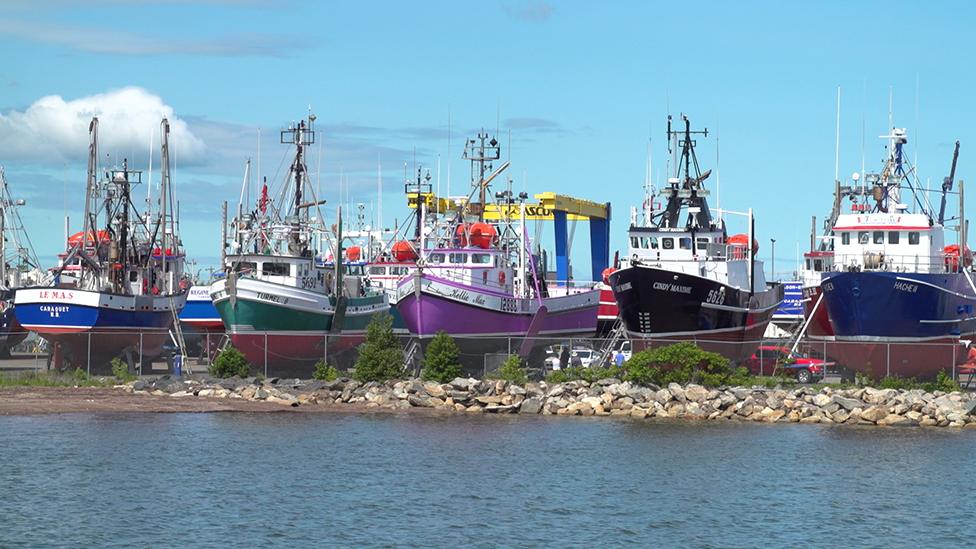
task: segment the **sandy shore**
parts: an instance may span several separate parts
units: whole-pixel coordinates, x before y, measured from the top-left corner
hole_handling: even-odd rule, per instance
[[[119,389],[104,387],[15,387],[0,389],[0,415],[21,415],[71,413],[100,413],[113,412],[138,413],[272,412],[285,413],[328,412],[371,412],[377,409],[347,404],[339,406],[319,405],[310,405],[295,407],[275,402],[251,401],[239,399],[225,399],[190,397],[175,398],[168,395],[132,394]]]

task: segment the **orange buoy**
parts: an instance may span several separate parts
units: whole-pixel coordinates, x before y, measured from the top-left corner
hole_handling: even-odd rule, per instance
[[[945,257],[945,264],[948,271],[955,271],[959,270],[959,262],[960,250],[958,244],[951,244],[944,247],[943,250]],[[966,246],[963,258],[963,265],[967,267],[972,266],[972,251]]]
[[[352,246],[345,249],[345,254],[348,261],[356,262],[360,260],[362,251],[360,246]]]
[[[74,246],[79,244],[85,239],[84,245],[88,246],[95,244],[96,233],[99,244],[105,244],[110,242],[110,235],[108,231],[104,230],[98,230],[97,233],[93,231],[89,231],[86,239],[83,237],[85,236],[84,231],[77,232],[68,238],[67,243],[70,246]]]
[[[470,245],[484,249],[491,247],[497,236],[497,231],[493,225],[482,222],[478,222],[471,225],[470,234]]]
[[[730,245],[744,248],[748,247],[749,242],[749,238],[747,234],[736,234],[728,237],[726,243]],[[755,256],[759,249],[759,244],[757,240],[753,238],[752,252]]]
[[[617,269],[613,267],[606,267],[602,272],[602,279],[605,284],[609,285],[609,276],[614,273]]]
[[[417,259],[417,254],[414,248],[410,242],[401,240],[394,243],[391,249],[391,254],[394,259],[399,262],[413,261]]]
[[[468,246],[468,233],[469,227],[467,223],[462,223],[457,226],[455,232],[455,245],[460,247],[464,247]]]
[[[499,271],[498,276],[498,281],[500,285],[504,285],[506,281],[506,275],[504,271]]]

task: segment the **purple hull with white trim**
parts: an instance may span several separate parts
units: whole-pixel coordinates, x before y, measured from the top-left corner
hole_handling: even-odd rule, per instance
[[[442,330],[455,337],[457,342],[465,353],[484,353],[508,350],[509,338],[518,338],[510,344],[514,353],[522,346],[523,338],[529,338],[529,344],[521,350],[525,355],[533,348],[561,338],[574,337],[591,337],[596,333],[600,291],[592,290],[570,295],[541,299],[518,298],[505,294],[458,283],[425,273],[419,273],[403,280],[399,283],[397,308],[411,334],[418,336],[423,342]]]

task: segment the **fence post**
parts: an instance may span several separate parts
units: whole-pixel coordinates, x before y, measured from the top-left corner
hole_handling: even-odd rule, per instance
[[[89,331],[87,335],[87,355],[86,359],[87,367],[87,373],[89,377],[91,374],[91,332]]]
[[[953,352],[952,353],[952,379],[958,381],[956,377],[956,368],[957,360],[956,356],[957,346],[956,344],[951,344]]]
[[[328,333],[323,333],[323,353],[322,357],[323,363],[326,367],[328,364],[327,358],[328,338]]]
[[[266,331],[264,333],[264,377],[267,378],[268,376],[268,362],[267,358],[268,354],[268,335]]]
[[[135,369],[140,377],[142,374],[143,350],[144,352],[143,340],[144,332],[140,330],[139,337],[139,352],[138,361]]]
[[[889,378],[891,374],[890,371],[890,349],[891,343],[889,342],[890,343],[886,343],[886,374]]]

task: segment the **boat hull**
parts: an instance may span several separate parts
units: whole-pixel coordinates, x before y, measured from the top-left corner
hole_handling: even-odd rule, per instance
[[[941,369],[949,372],[966,358],[966,352],[959,344],[961,339],[971,340],[976,334],[976,293],[966,273],[907,273],[862,271],[833,273],[822,280],[821,287],[834,335],[834,343],[828,346],[828,352],[842,365],[878,379],[888,376],[934,378]]]
[[[781,285],[753,294],[714,280],[655,267],[631,266],[614,272],[609,278],[622,320],[636,350],[681,341],[693,342],[705,350],[719,353],[736,363],[748,359],[758,346],[769,322],[783,298],[784,291]]]
[[[14,312],[17,320],[24,328],[46,339],[66,354],[65,358],[71,367],[90,368],[93,373],[109,372],[108,362],[113,358],[124,356],[129,359],[150,358],[160,355],[176,316],[182,308],[186,299],[185,294],[166,296],[134,296],[74,289],[44,288],[23,288],[16,291]]]
[[[593,290],[539,300],[517,298],[504,294],[462,284],[421,272],[404,280],[399,284],[397,307],[410,333],[425,343],[440,331],[450,334],[472,364],[483,363],[485,353],[513,353],[528,356],[535,348],[572,337],[593,337],[597,330],[599,291]]]
[[[350,352],[364,340],[367,325],[374,316],[390,310],[385,294],[348,298],[341,327],[336,325],[336,299],[327,295],[255,279],[239,278],[232,282],[221,280],[209,287],[214,305],[234,346],[243,353],[257,371],[264,371],[265,365],[273,375],[309,375],[314,364],[321,360],[336,362],[343,367],[351,366],[354,356]]]

